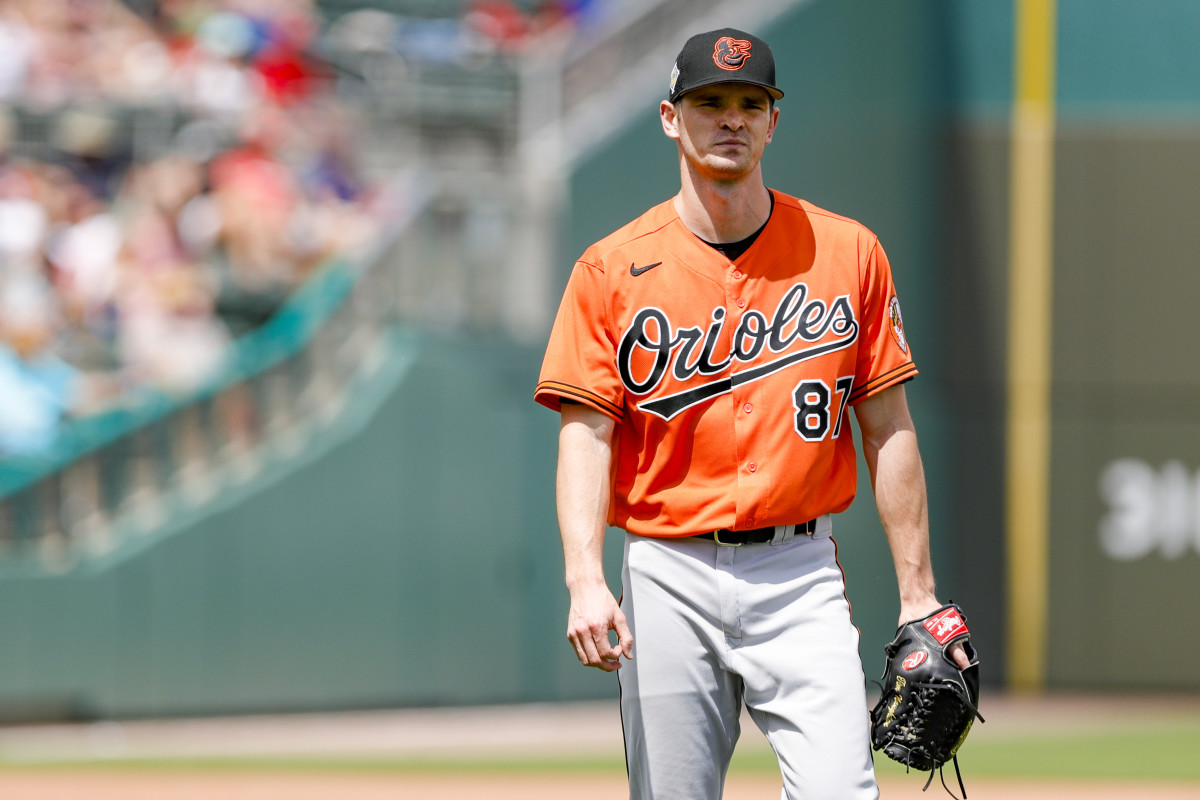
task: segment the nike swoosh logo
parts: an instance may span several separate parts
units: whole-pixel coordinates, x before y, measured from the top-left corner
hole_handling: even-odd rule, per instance
[[[632,263],[630,267],[630,274],[636,277],[664,263],[660,261],[641,267],[635,267]]]

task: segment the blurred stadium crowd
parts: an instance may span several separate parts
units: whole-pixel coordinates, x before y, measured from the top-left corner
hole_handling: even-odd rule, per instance
[[[0,0],[0,456],[37,454],[51,445],[62,418],[107,409],[146,388],[184,394],[201,386],[219,370],[233,340],[264,322],[296,286],[332,255],[359,253],[378,233],[377,188],[359,163],[355,123],[339,98],[337,55],[382,48],[404,59],[486,66],[488,58],[516,54],[550,30],[565,31],[595,17],[599,1],[561,0],[526,9],[506,0],[478,0],[455,9],[451,17],[410,19],[375,8],[344,9],[333,18],[310,0]],[[167,146],[140,153],[122,114],[146,108],[169,109],[174,115]]]

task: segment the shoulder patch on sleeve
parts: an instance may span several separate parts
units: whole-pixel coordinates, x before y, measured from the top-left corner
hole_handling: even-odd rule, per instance
[[[890,322],[891,332],[900,350],[906,354],[908,353],[908,345],[904,330],[901,312],[898,297],[893,295],[889,302],[888,314]]]

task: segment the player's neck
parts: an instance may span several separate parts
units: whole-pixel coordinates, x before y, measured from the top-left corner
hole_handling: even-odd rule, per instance
[[[737,242],[753,234],[767,221],[771,210],[771,198],[762,181],[761,172],[757,169],[737,183],[724,183],[700,179],[685,172],[680,192],[674,202],[676,212],[687,228],[705,241],[716,243]]]

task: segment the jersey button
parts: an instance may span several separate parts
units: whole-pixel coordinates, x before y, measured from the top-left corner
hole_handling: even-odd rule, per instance
[[[739,270],[735,270],[732,274],[732,277],[739,280],[743,278],[744,274]]]
[[[750,414],[753,409],[752,403],[744,403],[743,409],[746,414]]]
[[[740,308],[744,308],[745,306],[745,300],[740,298],[736,301],[736,305]]]
[[[748,471],[752,473],[756,472],[758,467],[755,462],[750,462],[747,466]]]

